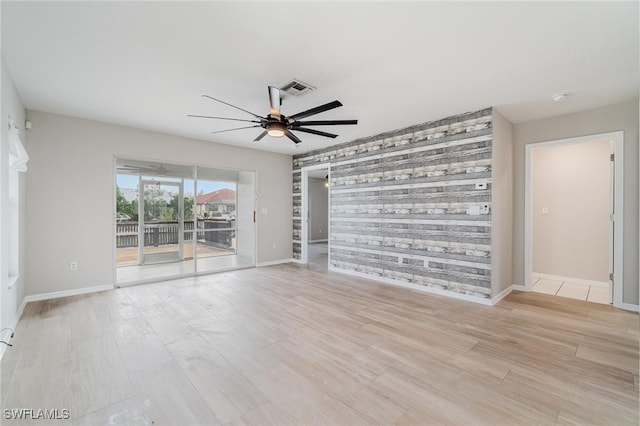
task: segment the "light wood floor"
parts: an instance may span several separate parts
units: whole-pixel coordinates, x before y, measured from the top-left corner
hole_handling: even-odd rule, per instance
[[[335,425],[382,424],[413,425],[437,424],[544,425],[563,424],[638,425],[638,315],[602,305],[539,294],[513,293],[494,308],[426,294],[294,264],[244,270],[28,304],[10,348],[2,360],[2,408],[69,408],[72,420],[58,424],[153,424],[160,425],[214,424]]]

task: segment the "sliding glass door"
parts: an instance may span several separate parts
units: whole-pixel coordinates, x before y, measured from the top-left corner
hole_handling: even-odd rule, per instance
[[[249,172],[191,166],[162,164],[137,160],[116,159],[116,170],[115,236],[116,244],[116,280],[119,285],[144,282],[255,265],[255,224],[253,218],[255,195],[255,173]]]
[[[139,265],[172,262],[184,260],[184,195],[183,188],[184,180],[177,182],[161,180],[141,180],[139,185],[138,220],[138,239]],[[171,207],[171,201],[177,201]]]

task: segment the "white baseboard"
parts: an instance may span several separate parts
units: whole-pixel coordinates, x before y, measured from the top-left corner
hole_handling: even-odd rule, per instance
[[[341,269],[340,268],[330,267],[329,270],[335,272],[367,279],[378,282],[411,289],[427,293],[439,295],[486,305],[493,305],[492,299],[468,295],[447,290],[444,290],[395,280],[381,277],[373,276],[360,272]]]
[[[521,285],[513,284],[511,287],[513,291],[517,291],[530,292],[531,290],[532,289],[527,289],[525,285]]]
[[[609,282],[603,281],[590,280],[572,277],[561,276],[549,274],[545,274],[533,272],[532,277],[536,278],[549,279],[559,281],[568,281],[572,283],[580,284],[589,286],[593,286],[607,288],[609,287]]]
[[[626,303],[622,303],[621,305],[615,307],[629,311],[636,312],[640,312],[640,306]]]
[[[497,295],[491,298],[491,304],[494,305],[498,303],[501,300],[512,292],[513,288],[513,286],[509,286],[509,287],[505,289]]]
[[[286,259],[281,259],[272,261],[264,262],[260,262],[256,264],[256,267],[263,267],[270,266],[287,263],[294,263],[298,261],[292,258],[288,258]]]
[[[27,302],[26,297],[24,297],[22,302],[11,325],[11,327],[14,331],[17,326],[19,321],[20,320],[26,306]]]
[[[31,295],[25,297],[25,302],[29,302],[46,300],[64,297],[86,294],[91,293],[100,292],[114,289],[114,285],[110,284],[108,285],[104,285],[68,290],[46,293]]]

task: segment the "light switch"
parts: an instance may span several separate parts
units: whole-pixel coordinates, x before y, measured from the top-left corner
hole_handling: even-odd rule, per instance
[[[549,213],[548,208],[546,207],[542,207],[541,212],[542,215],[548,215]]]

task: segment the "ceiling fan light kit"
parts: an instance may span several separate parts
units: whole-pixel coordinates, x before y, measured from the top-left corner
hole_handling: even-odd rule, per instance
[[[284,124],[277,122],[272,122],[274,123],[269,123],[267,126],[267,132],[269,136],[278,138],[283,137],[286,133],[286,127]]]
[[[259,115],[208,95],[201,95],[207,98],[242,111],[252,116],[255,119],[242,119],[188,114],[188,117],[236,121],[255,123],[252,125],[211,132],[212,133],[219,133],[236,130],[261,127],[265,130],[253,140],[258,141],[267,135],[276,138],[280,138],[285,136],[297,144],[302,141],[291,131],[308,133],[331,138],[335,138],[339,135],[309,128],[309,126],[344,125],[354,125],[359,122],[356,120],[329,120],[301,121],[301,119],[340,107],[342,103],[336,100],[287,117],[280,112],[281,100],[280,89],[272,86],[268,86],[268,90],[270,109],[270,113],[263,117]]]

